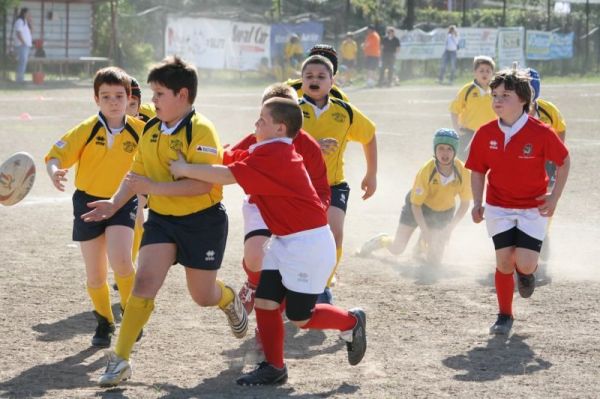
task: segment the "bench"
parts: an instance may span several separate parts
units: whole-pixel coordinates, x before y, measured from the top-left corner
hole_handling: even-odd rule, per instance
[[[97,64],[102,65],[110,65],[111,61],[109,58],[103,57],[90,57],[68,58],[54,58],[32,57],[28,61],[28,62],[36,72],[44,72],[44,67],[54,65],[58,66],[59,74],[59,78],[61,79],[68,74],[68,69],[69,65],[82,65],[87,76],[91,76],[93,72],[95,72]]]

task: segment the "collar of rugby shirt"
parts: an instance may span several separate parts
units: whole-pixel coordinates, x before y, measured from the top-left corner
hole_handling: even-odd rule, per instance
[[[98,112],[98,116],[99,120],[105,129],[107,133],[107,148],[111,148],[114,142],[114,137],[118,135],[124,130],[126,121],[126,115],[123,120],[123,125],[120,127],[115,129],[111,129],[108,125],[108,124],[104,116],[101,112]]]
[[[320,116],[322,114],[329,109],[331,103],[329,97],[330,96],[327,96],[327,100],[325,105],[321,108],[320,108],[316,105],[315,100],[305,94],[304,93],[303,97],[306,101],[309,104],[313,107],[317,120]]]
[[[293,141],[294,140],[288,137],[277,137],[279,138],[274,138],[255,143],[255,144],[249,146],[249,150],[248,148],[249,153],[251,153],[258,147],[271,143],[278,142],[282,142],[291,145]]]
[[[522,114],[515,122],[512,126],[507,126],[501,122],[500,117],[498,120],[498,125],[500,129],[505,135],[504,147],[506,148],[506,146],[515,134],[516,134],[524,127],[527,122],[529,117],[527,113],[523,112]]]
[[[482,87],[478,84],[476,80],[474,80],[473,83],[479,91],[481,97],[491,94],[491,89],[488,85],[488,89],[487,90]]]

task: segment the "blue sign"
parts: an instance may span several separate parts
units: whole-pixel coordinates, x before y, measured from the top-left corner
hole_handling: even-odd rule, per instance
[[[273,24],[271,27],[271,60],[274,64],[279,60],[283,59],[284,47],[293,33],[298,35],[303,48],[306,54],[314,45],[322,42],[324,28],[322,22],[304,22],[297,24]]]

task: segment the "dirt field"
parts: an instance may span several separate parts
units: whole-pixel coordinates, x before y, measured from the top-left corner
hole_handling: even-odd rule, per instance
[[[96,388],[96,382],[104,368],[102,352],[89,347],[95,324],[86,292],[83,263],[77,246],[71,240],[71,193],[59,193],[51,186],[43,164],[43,155],[63,132],[95,112],[90,85],[70,88],[0,92],[0,160],[17,151],[29,151],[36,159],[39,174],[31,194],[20,205],[0,210],[0,398],[46,397],[51,398],[245,398],[325,398],[482,397],[597,398],[600,378],[600,280],[598,243],[600,239],[600,195],[597,183],[600,140],[600,85],[544,86],[541,94],[558,105],[568,122],[567,140],[572,154],[571,176],[552,225],[550,269],[554,282],[537,289],[532,299],[515,298],[516,318],[512,336],[505,340],[488,336],[488,330],[497,312],[495,294],[485,279],[494,270],[493,247],[482,225],[475,225],[466,217],[454,233],[442,267],[432,271],[419,266],[409,253],[396,258],[381,253],[369,260],[353,257],[354,250],[374,233],[395,231],[404,197],[418,168],[431,156],[431,136],[436,128],[450,125],[447,107],[458,87],[402,87],[383,90],[348,90],[352,101],[377,123],[380,154],[379,188],[374,198],[365,202],[359,198],[364,162],[359,145],[351,145],[346,155],[348,180],[353,189],[347,217],[344,254],[339,282],[334,291],[336,303],[345,307],[363,306],[367,313],[368,352],[362,363],[354,368],[347,364],[345,348],[334,332],[304,332],[287,325],[286,353],[290,382],[278,388],[242,388],[235,385],[235,378],[255,362],[253,318],[249,335],[241,341],[231,337],[223,315],[214,309],[199,309],[188,296],[181,266],[174,266],[156,302],[156,309],[133,356],[134,378],[113,391]],[[261,88],[237,90],[201,87],[196,107],[214,122],[225,144],[252,130]],[[245,276],[240,266],[242,246],[241,191],[233,186],[225,189],[225,202],[230,215],[230,236],[220,277],[239,288]]]

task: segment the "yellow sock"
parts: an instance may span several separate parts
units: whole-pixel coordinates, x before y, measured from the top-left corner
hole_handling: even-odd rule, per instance
[[[138,297],[131,295],[127,303],[126,310],[123,316],[116,346],[115,347],[115,353],[122,358],[128,360],[132,349],[140,332],[149,319],[154,307],[154,299],[149,299]]]
[[[118,291],[120,296],[120,301],[122,309],[124,309],[131,294],[133,287],[135,279],[135,271],[128,276],[120,276],[115,273],[114,276],[117,285],[119,289]]]
[[[139,251],[143,234],[144,230],[143,228],[143,224],[141,224],[136,221],[136,223],[134,229],[134,234],[132,250],[132,260],[134,264],[135,264]]]
[[[106,282],[105,284],[98,288],[87,287],[88,293],[92,301],[95,311],[107,319],[110,323],[114,323],[114,318],[111,307],[109,286]]]
[[[343,252],[342,246],[338,248],[336,248],[336,264],[327,282],[327,287],[331,287],[331,283],[334,278],[338,268]]]
[[[381,243],[384,249],[388,247],[393,243],[394,239],[393,237],[386,235],[381,238]]]
[[[226,287],[224,283],[220,280],[217,279],[216,282],[219,286],[221,289],[221,297],[218,303],[218,308],[223,309],[226,307],[234,300],[235,294],[231,288]]]

